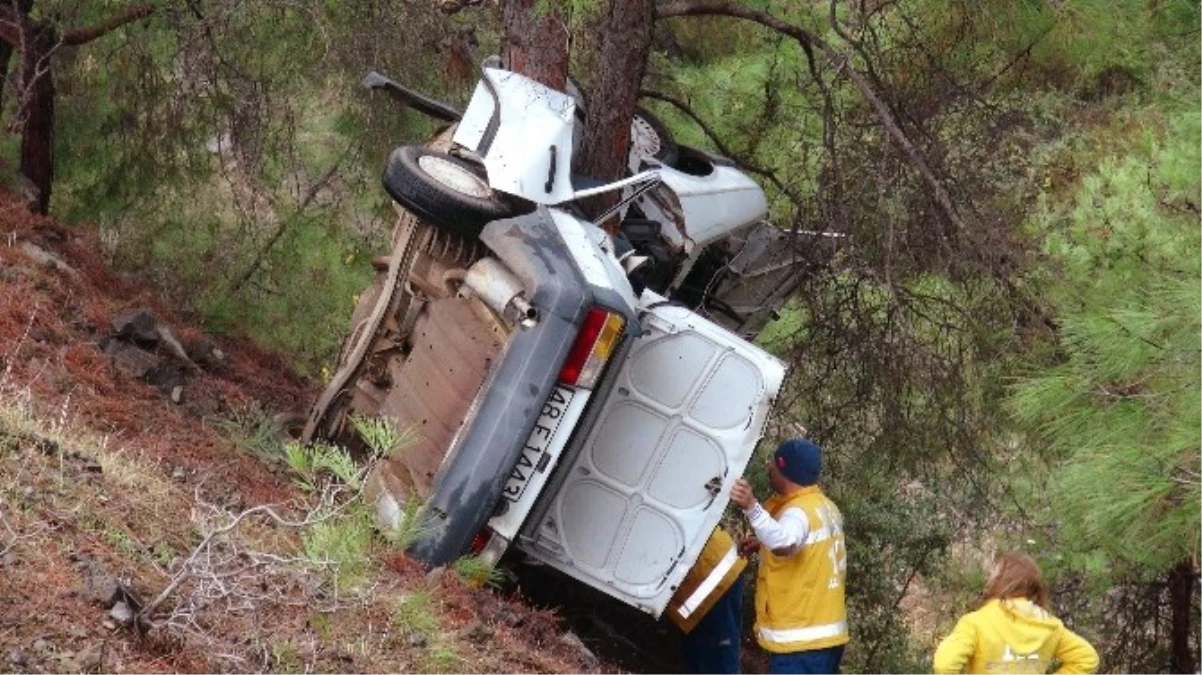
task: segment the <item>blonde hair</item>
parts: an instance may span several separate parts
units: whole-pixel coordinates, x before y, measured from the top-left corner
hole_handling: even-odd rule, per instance
[[[999,557],[985,586],[982,597],[982,604],[994,599],[1026,598],[1043,609],[1048,610],[1048,591],[1038,564],[1030,557],[1022,553],[1008,552]]]

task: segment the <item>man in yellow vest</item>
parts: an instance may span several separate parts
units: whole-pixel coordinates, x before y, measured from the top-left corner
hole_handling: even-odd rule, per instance
[[[845,644],[849,641],[845,601],[846,552],[841,513],[816,484],[821,470],[821,450],[815,443],[801,437],[781,442],[769,463],[769,482],[775,494],[762,505],[758,503],[747,480],[741,477],[732,487],[731,501],[742,509],[754,533],[740,548],[759,550],[760,560],[755,593],[756,615],[755,632],[758,643],[771,654],[771,673],[838,673]]]

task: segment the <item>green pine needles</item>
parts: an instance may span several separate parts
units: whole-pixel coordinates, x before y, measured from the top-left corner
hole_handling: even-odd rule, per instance
[[[1202,517],[1202,484],[1199,469],[1202,397],[1200,342],[1202,307],[1202,238],[1198,224],[1199,111],[1195,108],[1166,119],[1164,136],[1147,133],[1130,153],[1103,161],[1081,184],[1066,210],[1045,212],[1047,252],[1057,271],[1046,287],[1058,314],[1060,341],[1055,361],[1020,381],[1009,401],[1014,416],[1031,430],[1030,438],[1057,467],[1052,479],[1054,512],[1067,540],[1086,550],[1095,549],[1154,573],[1198,554]]]

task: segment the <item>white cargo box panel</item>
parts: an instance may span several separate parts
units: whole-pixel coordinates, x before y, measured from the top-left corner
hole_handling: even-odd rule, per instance
[[[645,333],[636,339],[589,434],[547,500],[518,541],[519,548],[548,565],[650,614],[660,615],[723,513],[732,483],[744,473],[787,371],[781,360],[685,308],[669,304],[649,292],[639,302],[649,306],[640,316]]]

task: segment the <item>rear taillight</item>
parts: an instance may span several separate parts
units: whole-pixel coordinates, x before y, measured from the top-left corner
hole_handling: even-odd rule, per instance
[[[625,323],[624,317],[599,307],[594,307],[589,310],[567,359],[560,370],[559,381],[566,385],[588,389],[594,386],[605,364],[609,359],[621,338]]]
[[[485,527],[478,532],[473,538],[470,544],[469,549],[470,553],[474,555],[480,554],[488,544],[493,534],[491,528]]]

